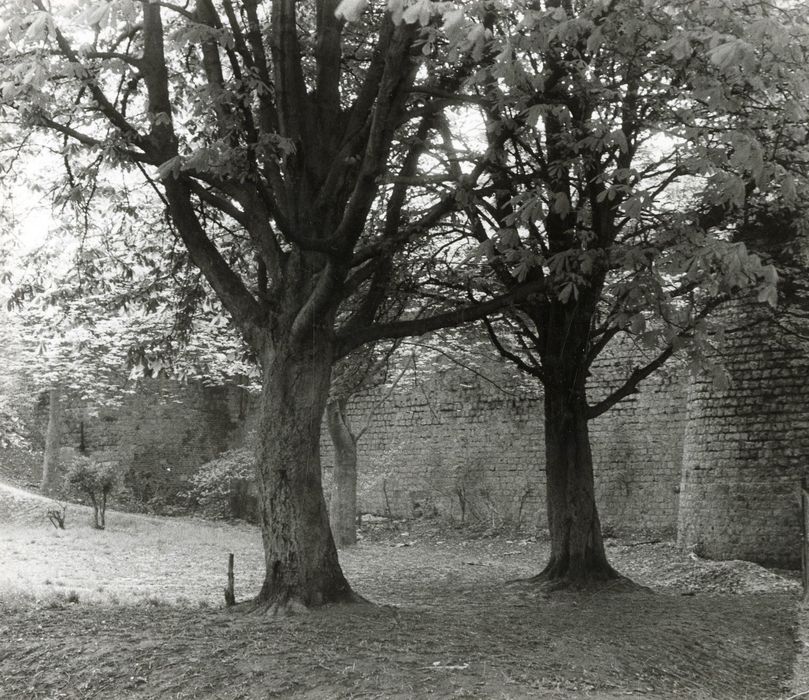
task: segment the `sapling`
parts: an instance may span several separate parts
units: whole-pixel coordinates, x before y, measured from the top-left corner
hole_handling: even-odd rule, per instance
[[[94,527],[101,530],[105,529],[105,513],[108,496],[114,489],[116,482],[116,472],[113,465],[108,463],[100,463],[87,456],[79,455],[72,460],[68,467],[65,479],[69,488],[78,493],[89,498],[94,510]]]

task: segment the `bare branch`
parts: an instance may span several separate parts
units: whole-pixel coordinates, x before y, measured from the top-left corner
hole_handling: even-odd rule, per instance
[[[355,437],[358,442],[369,428],[373,417],[381,406],[383,406],[390,397],[398,384],[408,370],[411,363],[415,366],[415,362],[411,353],[409,361],[399,373],[381,399],[375,403],[373,407],[367,412],[362,428],[358,430]]]
[[[544,381],[544,374],[539,367],[527,364],[521,357],[506,348],[501,342],[489,319],[485,317],[483,320],[490,340],[499,354],[510,361],[522,371],[543,381]]]
[[[337,348],[336,357],[343,356],[356,347],[374,340],[398,338],[414,335],[422,335],[428,332],[442,328],[456,327],[500,311],[544,290],[544,282],[538,281],[522,285],[505,294],[486,301],[472,304],[451,311],[422,318],[418,318],[386,324],[371,325],[364,328],[344,333],[342,329],[337,333]]]
[[[587,414],[588,420],[594,419],[604,413],[627,396],[637,393],[639,384],[661,367],[675,353],[675,343],[692,337],[694,333],[696,322],[706,317],[717,308],[731,299],[726,294],[712,299],[706,305],[694,318],[694,323],[677,333],[663,350],[652,360],[645,365],[634,370],[621,387],[597,403],[588,407]]]

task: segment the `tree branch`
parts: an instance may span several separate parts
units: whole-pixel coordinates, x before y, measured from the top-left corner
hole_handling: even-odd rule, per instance
[[[663,365],[675,352],[675,344],[677,340],[682,340],[692,337],[694,333],[696,322],[704,318],[717,308],[731,299],[725,295],[711,299],[706,305],[694,318],[694,322],[688,327],[677,333],[663,350],[651,361],[642,367],[636,368],[621,387],[597,403],[588,407],[586,415],[589,421],[603,414],[613,406],[628,396],[637,392],[639,383],[647,378]]]
[[[91,137],[68,126],[60,123],[42,114],[36,114],[35,119],[40,125],[69,137],[85,146],[103,148],[109,145],[107,141]],[[113,146],[116,152],[125,156],[135,162],[155,165],[155,161],[147,156],[148,155],[117,146]]]
[[[653,360],[642,367],[636,368],[630,375],[622,386],[601,401],[587,408],[586,417],[591,420],[601,415],[622,400],[632,394],[637,393],[639,383],[647,378],[663,365],[674,352],[673,346],[669,345]]]
[[[176,139],[173,131],[171,102],[168,85],[168,70],[166,64],[162,21],[159,6],[155,4],[145,3],[143,7],[144,18],[143,47],[143,73],[148,93],[148,108],[153,120],[150,139],[164,162],[175,155],[177,150]]]
[[[361,232],[378,188],[377,178],[382,172],[390,150],[391,136],[407,96],[407,90],[412,82],[415,72],[415,64],[409,55],[416,29],[408,25],[400,25],[395,32],[388,50],[383,74],[380,80],[375,104],[372,112],[369,131],[359,173],[339,225],[332,237],[350,251]]]
[[[490,315],[544,290],[544,285],[541,281],[528,283],[514,289],[507,293],[484,302],[472,304],[447,312],[428,317],[418,318],[386,324],[370,325],[364,328],[345,332],[341,329],[336,333],[337,345],[336,357],[341,357],[355,348],[369,341],[419,335],[442,328],[455,327]]]
[[[239,277],[225,261],[218,250],[205,233],[192,206],[188,184],[180,179],[169,176],[163,183],[171,217],[194,263],[205,276],[240,329],[249,345],[256,351],[261,351],[264,341],[262,332],[263,316],[260,304],[249,292]]]
[[[202,186],[201,184],[193,179],[188,179],[188,188],[201,200],[211,205],[215,208],[221,211],[239,224],[246,227],[247,223],[247,215],[227,200]]]
[[[529,364],[516,354],[507,349],[501,342],[489,319],[485,317],[483,320],[490,340],[499,354],[510,361],[522,371],[543,381],[544,381],[544,374],[540,368]]]
[[[58,47],[64,57],[81,68],[83,75],[82,81],[88,88],[96,104],[104,116],[108,119],[111,124],[143,150],[146,151],[146,142],[142,135],[119,113],[108,99],[92,76],[91,72],[82,64],[77,54],[61,31],[57,28],[54,33]],[[34,0],[34,5],[43,12],[48,12],[41,0]]]
[[[219,54],[219,48],[217,42],[210,36],[201,41],[202,60],[203,66],[210,91],[210,95],[220,128],[220,132],[225,132],[228,127],[228,118],[231,112],[221,100],[222,94],[225,89],[225,82]],[[196,21],[212,29],[221,28],[221,22],[211,0],[196,0]]]
[[[274,83],[280,130],[281,134],[294,140],[305,140],[313,130],[309,127],[311,119],[307,106],[306,89],[300,57],[300,49],[297,32],[295,0],[275,0],[272,4],[272,23],[271,46],[275,78]]]
[[[321,0],[317,5],[317,18],[315,55],[317,66],[317,74],[314,101],[318,109],[321,124],[327,124],[340,110],[340,78],[342,53],[341,48],[341,31],[345,21],[337,18],[335,12],[339,0]]]

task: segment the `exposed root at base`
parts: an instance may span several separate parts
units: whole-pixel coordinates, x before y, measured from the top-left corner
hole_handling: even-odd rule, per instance
[[[349,592],[337,600],[332,600],[319,604],[308,604],[301,598],[297,596],[280,596],[268,599],[260,595],[255,598],[241,602],[227,608],[229,611],[241,613],[256,613],[274,617],[285,617],[301,613],[309,613],[321,609],[336,606],[367,606],[375,609],[375,604],[353,591]]]
[[[508,581],[506,585],[514,587],[527,588],[546,594],[564,591],[597,593],[606,591],[621,592],[653,592],[649,588],[635,582],[611,568],[602,569],[584,574],[573,575],[567,572],[559,573],[548,567],[540,573],[532,577]]]

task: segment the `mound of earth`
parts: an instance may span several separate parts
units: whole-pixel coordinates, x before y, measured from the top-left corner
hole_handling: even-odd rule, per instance
[[[692,557],[694,566],[686,568],[680,563],[668,565],[660,574],[661,585],[666,588],[672,588],[691,593],[723,593],[737,594],[787,592],[796,592],[799,588],[799,583],[784,577],[755,563],[741,560],[713,561]]]

